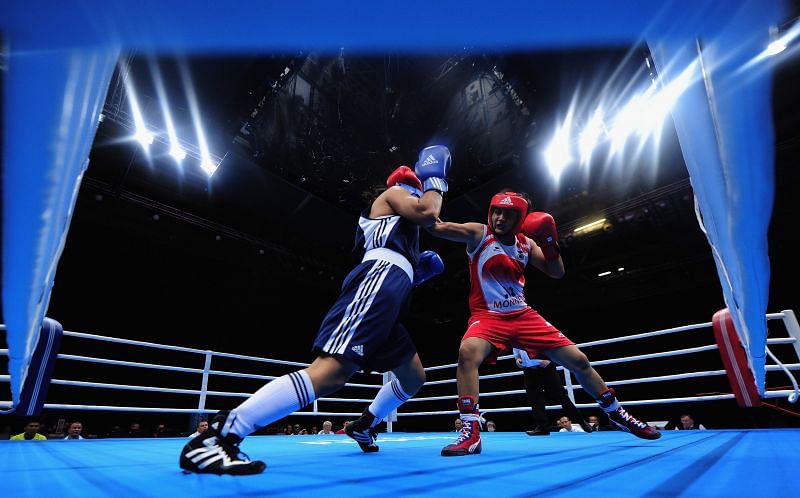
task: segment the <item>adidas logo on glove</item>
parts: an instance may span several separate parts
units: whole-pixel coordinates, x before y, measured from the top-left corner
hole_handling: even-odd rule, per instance
[[[438,161],[433,155],[429,155],[423,162],[420,166],[427,166],[432,164],[436,164],[439,162]]]

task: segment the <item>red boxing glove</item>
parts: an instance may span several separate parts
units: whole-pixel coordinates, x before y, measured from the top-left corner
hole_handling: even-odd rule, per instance
[[[534,240],[541,249],[546,260],[555,260],[559,258],[558,236],[555,222],[553,218],[550,214],[542,212],[530,212],[524,220],[522,229],[526,236]]]

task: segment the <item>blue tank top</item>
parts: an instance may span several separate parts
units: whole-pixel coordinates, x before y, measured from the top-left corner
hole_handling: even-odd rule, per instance
[[[417,265],[419,254],[419,226],[398,215],[391,215],[374,218],[369,218],[367,209],[361,215],[359,219],[354,249],[354,259],[359,262],[365,253],[370,250],[380,248],[385,248],[401,254],[410,262],[414,269]]]

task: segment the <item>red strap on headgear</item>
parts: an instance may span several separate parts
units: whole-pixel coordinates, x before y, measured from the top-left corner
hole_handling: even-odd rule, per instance
[[[488,215],[488,223],[491,227],[491,214],[493,208],[508,209],[514,210],[518,212],[518,221],[512,230],[513,235],[520,232],[526,215],[528,211],[528,204],[526,200],[518,194],[514,192],[503,192],[493,196],[490,203]]]
[[[397,168],[388,176],[386,183],[387,188],[394,186],[398,184],[403,184],[413,186],[421,191],[423,187],[422,183],[411,168],[405,165]]]

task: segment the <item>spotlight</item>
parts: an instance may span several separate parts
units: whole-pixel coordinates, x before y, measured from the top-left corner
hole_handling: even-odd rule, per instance
[[[199,106],[197,102],[197,98],[188,68],[184,62],[179,65],[179,70],[186,93],[187,100],[192,118],[198,143],[198,147],[200,154],[200,168],[204,170],[209,177],[213,175],[219,166],[219,162],[212,161],[208,148],[200,116]]]
[[[208,159],[203,159],[200,165],[201,169],[202,169],[206,172],[208,176],[212,176],[217,170],[219,165],[214,163],[214,162],[207,158]]]
[[[173,143],[170,149],[169,154],[175,159],[180,162],[184,159],[187,155],[186,151],[181,148],[177,143]]]
[[[566,125],[558,129],[544,152],[545,159],[548,170],[553,177],[557,180],[568,164],[573,160],[570,152],[569,133]]]
[[[153,143],[154,137],[152,133],[148,131],[145,125],[140,106],[136,94],[133,83],[128,77],[124,77],[124,83],[134,122],[136,131],[133,138],[135,139],[147,150],[149,145]],[[127,74],[126,70],[123,66],[120,74]]]
[[[142,146],[146,148],[153,143],[154,139],[154,135],[145,129],[141,128],[135,133],[134,137]]]
[[[187,153],[180,147],[171,113],[169,108],[168,99],[163,83],[160,70],[158,66],[152,58],[150,61],[151,72],[153,76],[162,112],[166,126],[170,144],[170,149],[169,154],[179,163],[186,157]]]
[[[785,42],[781,39],[773,41],[769,44],[764,53],[765,55],[769,56],[773,56],[778,54],[786,50],[787,46]]]
[[[773,56],[781,53],[787,49],[800,35],[800,22],[795,21],[793,25],[787,29],[784,27],[781,31],[777,28],[772,29],[773,38],[777,36],[766,48],[763,53],[764,56]]]
[[[557,183],[561,174],[573,159],[570,149],[571,145],[570,134],[572,123],[575,102],[573,100],[567,113],[565,120],[556,130],[551,141],[544,152],[544,156],[548,170]]]
[[[580,135],[579,142],[580,158],[581,164],[588,164],[591,158],[592,152],[598,141],[603,130],[603,121],[602,123],[603,112],[602,108],[597,108],[593,115]]]
[[[597,220],[578,227],[573,230],[574,234],[586,233],[597,230],[602,229],[606,220],[604,217],[603,219]]]

